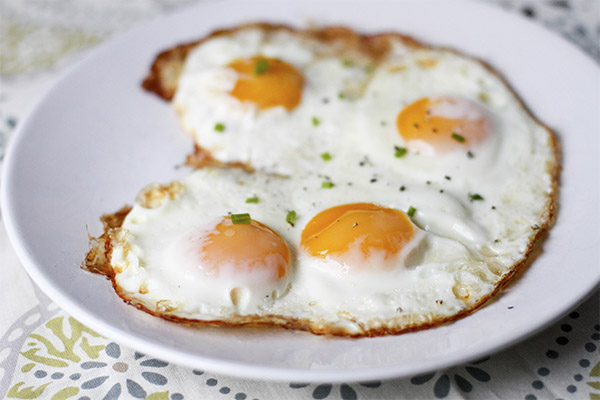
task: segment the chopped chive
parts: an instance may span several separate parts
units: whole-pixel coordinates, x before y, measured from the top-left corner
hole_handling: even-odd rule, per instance
[[[315,125],[315,127],[319,125],[320,123],[320,122],[319,118],[315,117],[312,117],[312,123],[314,127]]]
[[[370,64],[369,64],[364,67],[364,71],[367,73],[369,73],[373,72],[375,68],[374,65]]]
[[[469,193],[469,197],[471,201],[477,201],[484,200],[484,198],[480,195],[476,193],[473,194]]]
[[[321,185],[321,188],[324,188],[329,189],[334,187],[334,184],[332,182],[328,181],[323,181]]]
[[[224,124],[219,122],[215,124],[214,129],[216,132],[220,132],[221,133],[225,131],[225,126]]]
[[[486,103],[490,102],[489,101],[489,97],[488,94],[484,92],[480,92],[478,95],[478,99],[483,102]]]
[[[233,224],[246,224],[251,223],[251,218],[249,213],[243,213],[241,214],[232,214],[231,216],[231,220]]]
[[[466,142],[466,138],[462,136],[455,132],[453,132],[451,136],[452,138],[453,139],[460,143],[464,143]]]
[[[474,158],[474,154],[470,151],[467,152],[467,157],[471,159]]]
[[[293,209],[292,211],[289,211],[286,216],[286,222],[290,224],[293,228],[296,218],[296,213]]]
[[[257,59],[254,71],[255,75],[261,75],[267,72],[270,66],[268,60],[264,59]]]
[[[413,218],[416,212],[416,209],[412,206],[410,206],[407,212],[407,215],[412,218],[412,216]]]
[[[325,161],[330,161],[332,158],[331,154],[327,152],[325,152],[321,154],[321,158]]]
[[[351,67],[353,65],[353,61],[352,60],[344,59],[342,62],[343,66],[346,67]]]
[[[259,198],[256,196],[252,196],[254,197],[247,198],[245,202],[246,203],[257,203],[259,202]]]
[[[401,158],[406,155],[407,151],[408,150],[404,147],[394,146],[395,152],[395,157],[397,158]]]
[[[338,98],[340,99],[344,99],[345,98],[345,94],[343,92],[339,92],[338,94]]]

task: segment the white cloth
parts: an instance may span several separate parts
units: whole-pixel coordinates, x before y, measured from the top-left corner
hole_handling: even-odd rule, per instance
[[[600,338],[598,290],[575,310],[537,335],[504,351],[464,365],[409,378],[361,383],[325,384],[289,382],[277,383],[238,379],[170,364],[136,352],[99,335],[80,324],[51,302],[28,277],[12,249],[1,221],[0,224],[0,398],[82,399],[119,398],[178,399],[214,398],[233,399],[340,399],[369,398],[386,399],[473,398],[490,399],[583,398],[600,399],[600,360],[598,346]],[[114,0],[45,0],[3,0],[0,4],[0,164],[7,144],[16,125],[22,121],[33,104],[55,79],[59,72],[87,49],[134,24],[192,2],[188,0],[138,0],[125,2]],[[488,0],[515,12],[522,13],[564,35],[600,62],[600,2],[596,0],[582,1],[562,1]]]

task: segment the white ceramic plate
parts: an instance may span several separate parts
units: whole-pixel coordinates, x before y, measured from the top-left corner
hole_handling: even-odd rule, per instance
[[[49,296],[75,318],[106,336],[135,349],[175,363],[236,376],[294,381],[353,381],[405,376],[460,363],[497,351],[537,331],[573,307],[595,288],[599,280],[599,145],[600,75],[598,67],[586,56],[554,34],[519,17],[480,3],[437,1],[346,1],[342,3],[316,0],[289,3],[233,0],[202,4],[143,26],[104,46],[70,71],[42,100],[14,138],[5,163],[2,192],[3,214],[10,237],[28,273]],[[133,199],[139,188],[150,182],[167,181],[185,175],[189,171],[175,168],[192,148],[167,104],[141,90],[140,83],[158,50],[199,37],[217,28],[258,20],[305,26],[309,23],[348,25],[366,32],[401,31],[432,44],[452,47],[482,58],[497,68],[513,85],[536,116],[556,130],[561,138],[564,157],[558,220],[544,246],[544,251],[527,271],[491,303],[473,315],[446,326],[398,336],[355,340],[321,337],[305,333],[276,330],[191,329],[157,319],[124,304],[101,277],[80,271],[79,266],[88,248],[87,233],[100,234],[99,214],[114,211]]]

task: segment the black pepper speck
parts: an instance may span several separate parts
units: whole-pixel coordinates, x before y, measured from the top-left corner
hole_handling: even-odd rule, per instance
[[[533,8],[529,7],[525,7],[521,10],[524,15],[530,18],[534,18],[535,16],[535,11]]]

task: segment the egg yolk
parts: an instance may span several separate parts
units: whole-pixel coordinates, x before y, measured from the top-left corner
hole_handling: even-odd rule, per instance
[[[400,253],[403,248],[415,236],[415,227],[405,213],[395,209],[385,208],[369,203],[355,203],[337,206],[321,212],[311,219],[304,229],[301,236],[301,244],[306,252],[312,256],[327,259],[332,259],[351,268],[355,266],[360,267],[365,265],[370,268],[385,267],[385,265],[376,265],[368,260],[373,256],[384,261],[392,260]]]
[[[254,220],[248,223],[234,224],[230,217],[225,217],[213,230],[200,241],[202,244],[198,250],[200,266],[209,275],[218,276],[226,268],[233,273],[252,274],[269,277],[271,281],[276,281],[287,275],[290,262],[290,254],[287,244],[276,232],[259,222]]]
[[[293,109],[300,103],[304,81],[302,74],[291,65],[278,59],[258,56],[232,62],[229,66],[238,73],[238,78],[234,87],[230,94],[241,101],[248,101],[254,103],[261,109],[266,109],[278,106],[282,106],[289,110]]]
[[[427,154],[443,153],[456,150],[461,148],[468,149],[483,142],[490,135],[491,127],[491,122],[484,109],[477,103],[459,98],[445,97],[427,98],[420,99],[405,107],[397,116],[397,128],[400,134],[408,143],[410,148],[413,143],[413,150],[419,150]]]

